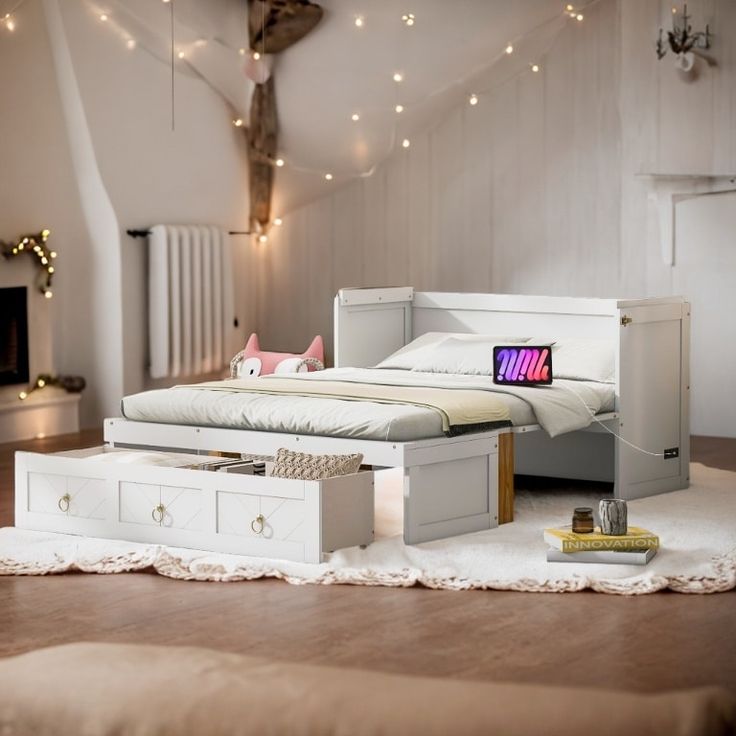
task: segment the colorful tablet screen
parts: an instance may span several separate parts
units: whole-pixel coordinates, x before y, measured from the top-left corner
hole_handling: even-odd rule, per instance
[[[552,369],[551,346],[531,346],[527,344],[511,346],[494,346],[493,358],[494,364],[494,382],[498,384],[511,385],[548,385],[552,383]]]

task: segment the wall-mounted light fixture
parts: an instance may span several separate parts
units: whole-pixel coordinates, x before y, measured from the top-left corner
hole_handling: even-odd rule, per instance
[[[707,23],[704,31],[694,32],[690,22],[690,17],[687,11],[687,4],[684,3],[682,13],[678,13],[676,7],[672,7],[672,29],[665,34],[664,30],[660,27],[656,48],[657,57],[661,60],[670,51],[676,55],[676,67],[680,70],[687,73],[691,71],[695,62],[695,55],[700,51],[710,49],[711,34]]]

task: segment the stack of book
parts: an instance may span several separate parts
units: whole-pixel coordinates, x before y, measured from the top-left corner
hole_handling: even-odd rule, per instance
[[[580,534],[572,532],[570,527],[544,529],[544,538],[550,546],[547,552],[547,562],[562,562],[612,564],[645,565],[655,556],[659,545],[659,538],[651,532],[640,527],[630,526],[625,535],[615,536],[602,534],[597,527],[593,533]]]

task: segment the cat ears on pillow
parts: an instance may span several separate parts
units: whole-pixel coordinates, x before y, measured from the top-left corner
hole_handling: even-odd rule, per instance
[[[321,336],[317,335],[307,349],[300,357],[314,357],[324,362],[324,344]],[[261,352],[261,350],[257,333],[252,333],[249,338],[245,346],[246,354],[251,354]]]

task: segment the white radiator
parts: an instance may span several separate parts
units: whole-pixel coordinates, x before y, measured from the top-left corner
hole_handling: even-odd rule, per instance
[[[193,375],[214,371],[228,364],[230,360],[234,327],[233,264],[229,235],[217,227],[196,225],[186,226],[155,225],[149,234],[149,347],[151,377],[158,378]]]

